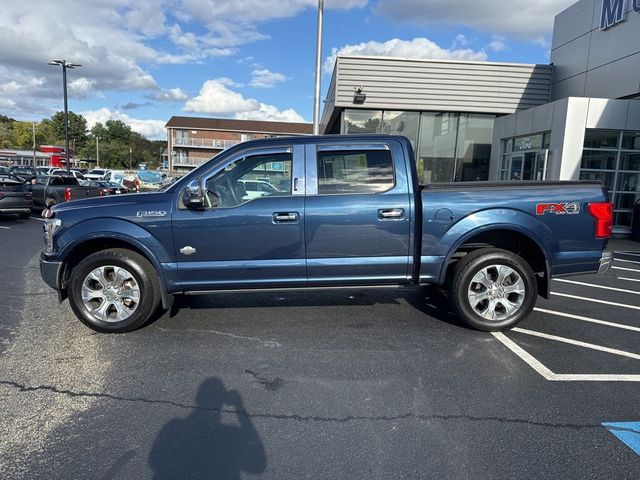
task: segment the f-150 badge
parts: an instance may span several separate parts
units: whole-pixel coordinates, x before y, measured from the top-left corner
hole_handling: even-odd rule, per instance
[[[567,214],[569,215],[576,214],[580,213],[580,204],[576,202],[572,202],[570,203],[541,203],[536,205],[536,215],[554,214],[559,215],[563,215]]]
[[[166,216],[167,212],[163,210],[159,210],[155,211],[138,211],[137,213],[137,217],[162,217]]]

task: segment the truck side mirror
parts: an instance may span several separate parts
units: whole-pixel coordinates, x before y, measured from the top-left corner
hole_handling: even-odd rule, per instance
[[[183,192],[182,197],[183,202],[184,206],[188,209],[195,210],[203,210],[205,207],[205,200],[201,183],[201,177],[189,183]]]

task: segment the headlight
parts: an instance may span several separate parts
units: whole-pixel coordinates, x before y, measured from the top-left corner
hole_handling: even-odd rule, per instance
[[[62,220],[60,219],[50,218],[45,220],[44,225],[44,232],[46,247],[46,253],[50,254],[53,252],[54,246],[53,238],[56,232],[60,229],[62,225]]]

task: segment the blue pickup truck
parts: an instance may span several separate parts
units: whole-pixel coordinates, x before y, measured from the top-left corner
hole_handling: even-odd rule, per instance
[[[87,326],[99,332],[127,332],[148,323],[160,306],[169,309],[175,294],[200,294],[214,291],[327,287],[439,285],[447,289],[452,307],[469,326],[486,331],[508,329],[530,314],[538,295],[548,298],[551,277],[600,272],[610,268],[611,256],[604,250],[612,228],[612,206],[603,187],[598,183],[578,182],[457,183],[421,185],[411,143],[401,136],[368,135],[364,136],[321,136],[272,138],[245,142],[226,150],[161,192],[74,201],[44,210],[46,247],[39,262],[44,281],[58,291],[61,302],[67,297],[76,316]],[[258,197],[247,194],[246,183],[257,180],[273,185],[267,194]]]

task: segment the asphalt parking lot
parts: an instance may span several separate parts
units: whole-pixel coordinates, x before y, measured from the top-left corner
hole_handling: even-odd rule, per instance
[[[604,275],[575,277],[554,281],[551,300],[539,300],[534,314],[512,331],[494,334],[472,331],[459,324],[439,291],[367,290],[212,295],[179,299],[175,307],[147,328],[125,335],[97,335],[85,328],[39,279],[37,260],[42,243],[40,220],[0,218],[0,300],[0,398],[4,409],[0,422],[0,478],[339,478],[350,479],[427,478],[593,478],[640,479],[640,243],[611,242],[617,251],[613,269]]]

